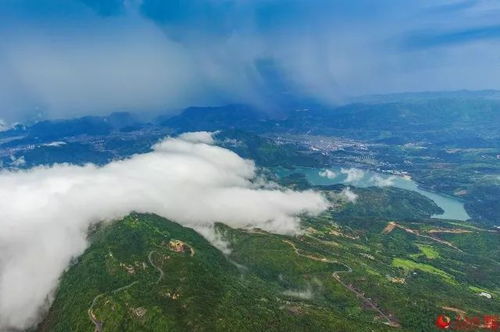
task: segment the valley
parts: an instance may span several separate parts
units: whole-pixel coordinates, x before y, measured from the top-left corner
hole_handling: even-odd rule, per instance
[[[194,230],[153,214],[135,212],[124,218],[97,224],[89,230],[89,246],[82,256],[74,258],[68,270],[61,276],[53,304],[35,331],[149,331],[153,330],[240,331],[270,330],[275,331],[432,331],[438,315],[455,317],[494,315],[500,312],[498,273],[500,269],[500,234],[498,226],[498,147],[490,140],[487,146],[464,146],[440,141],[431,135],[424,139],[413,126],[408,132],[411,141],[400,141],[400,131],[391,132],[398,140],[383,139],[371,132],[351,131],[345,122],[343,129],[334,133],[315,120],[316,113],[301,112],[278,122],[272,119],[227,124],[216,108],[209,110],[211,121],[197,119],[198,109],[187,110],[189,121],[181,114],[170,119],[147,123],[138,122],[128,115],[47,122],[34,128],[22,127],[1,133],[0,153],[4,170],[19,170],[62,163],[102,165],[151,151],[151,146],[166,135],[177,135],[191,129],[211,130],[214,122],[221,128],[213,135],[214,143],[256,163],[259,180],[279,186],[284,190],[312,190],[328,200],[330,208],[318,216],[300,215],[300,231],[296,234],[277,234],[257,228],[236,228],[219,223],[203,237]],[[312,125],[311,130],[303,132],[293,119],[298,116]],[[59,135],[46,128],[63,125],[72,129]],[[488,130],[484,140],[495,134]]]

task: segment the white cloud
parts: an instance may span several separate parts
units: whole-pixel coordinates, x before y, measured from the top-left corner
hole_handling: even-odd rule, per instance
[[[9,129],[9,127],[5,121],[1,119],[0,120],[0,132],[5,131]]]
[[[63,117],[96,113],[106,113],[120,109],[136,111],[142,109],[157,111],[162,109],[177,108],[192,102],[196,103],[202,95],[198,73],[192,62],[192,57],[187,51],[164,35],[159,28],[136,16],[113,19],[108,21],[96,18],[92,21],[93,31],[87,34],[77,29],[61,29],[57,27],[52,28],[27,25],[23,30],[11,30],[12,35],[0,34],[2,41],[0,45],[9,67],[7,73],[0,78],[0,96],[4,98],[0,102],[7,121],[16,118],[14,112],[25,112],[39,107],[51,117]]]
[[[447,39],[440,34],[456,31],[460,32],[476,26],[494,26],[498,20],[494,0],[481,0],[464,10],[438,10],[442,5],[429,0],[409,3],[398,1],[366,2],[367,6],[342,4],[337,1],[315,1],[303,0],[290,3],[275,1],[266,21],[279,23],[263,24],[258,17],[259,1],[213,1],[215,12],[207,21],[198,19],[197,14],[206,11],[206,1],[194,1],[185,18],[176,22],[154,22],[140,14],[141,1],[125,1],[130,4],[120,15],[102,17],[77,1],[57,2],[60,11],[51,15],[30,15],[30,6],[13,6],[17,1],[0,1],[0,19],[4,23],[0,28],[0,109],[6,122],[21,121],[39,111],[50,117],[71,117],[91,112],[100,114],[120,110],[163,112],[174,111],[186,106],[234,103],[270,104],[285,92],[317,98],[321,101],[335,105],[353,95],[402,91],[498,88],[500,67],[496,65],[500,44],[492,38],[479,38],[474,42],[444,44],[440,47],[408,49],[404,41],[421,31],[436,30],[436,40]],[[276,72],[266,77],[257,64],[262,60],[272,60],[277,66]],[[167,4],[164,9],[157,0],[159,17],[170,9]],[[80,6],[71,17],[63,7]],[[17,7],[19,16],[9,15]]]
[[[16,167],[20,167],[25,165],[26,163],[24,156],[21,156],[17,158],[15,156],[11,155],[10,158],[12,162],[11,161],[11,166]]]
[[[355,168],[351,168],[347,169],[345,168],[341,168],[341,173],[347,176],[344,182],[349,183],[360,181],[364,176],[364,174],[365,174],[363,170]]]
[[[64,145],[67,144],[66,142],[62,141],[53,141],[55,142],[45,143],[47,144],[42,144],[42,146],[53,147],[59,147]]]
[[[379,175],[375,175],[371,177],[369,181],[375,185],[375,186],[382,187],[389,186],[393,186],[396,178],[395,176],[383,177]]]
[[[350,187],[347,187],[343,189],[340,194],[341,195],[347,199],[347,201],[352,202],[350,203],[355,203],[358,197],[358,195],[351,190]]]
[[[196,143],[201,143],[212,144],[214,143],[213,134],[210,132],[205,131],[201,131],[199,132],[190,132],[181,134],[178,138],[179,138],[187,142]]]
[[[245,160],[227,149],[203,143],[209,141],[207,133],[185,134],[179,138],[169,138],[155,145],[153,152],[138,155],[100,167],[90,164],[83,166],[64,164],[21,171],[0,171],[0,330],[11,328],[24,329],[36,322],[40,310],[53,293],[59,277],[72,258],[81,254],[87,245],[86,234],[89,225],[104,220],[111,220],[123,217],[133,211],[155,213],[190,227],[210,229],[215,222],[222,222],[233,227],[258,227],[267,231],[281,233],[296,233],[299,229],[299,213],[318,214],[329,206],[327,202],[320,194],[312,191],[298,192],[285,189],[274,190],[258,186],[253,180],[256,175],[256,169],[253,161]]]
[[[335,179],[337,176],[338,175],[334,172],[328,169],[324,169],[326,170],[323,170],[318,173],[321,177],[325,177],[329,179]]]
[[[210,241],[212,245],[218,249],[226,255],[230,255],[231,251],[230,243],[224,239],[223,235],[218,232],[213,225],[204,225],[202,226],[194,227],[195,230],[209,241]]]

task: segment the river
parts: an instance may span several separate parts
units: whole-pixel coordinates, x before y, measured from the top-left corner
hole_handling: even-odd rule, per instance
[[[464,207],[463,203],[458,199],[445,195],[421,189],[410,177],[399,176],[393,175],[355,168],[344,168],[340,167],[320,168],[297,167],[293,169],[276,168],[274,171],[277,176],[286,176],[293,173],[303,173],[308,181],[313,185],[325,185],[338,184],[351,185],[357,187],[382,186],[392,186],[417,192],[433,200],[438,206],[444,210],[443,214],[431,216],[434,218],[451,219],[464,221],[470,218]]]

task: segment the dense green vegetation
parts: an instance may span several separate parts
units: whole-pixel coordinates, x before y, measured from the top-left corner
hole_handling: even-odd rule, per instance
[[[394,219],[413,220],[417,220],[430,217],[435,214],[440,214],[443,210],[436,205],[432,200],[416,192],[406,190],[393,187],[371,187],[367,188],[355,188],[350,190],[358,196],[355,202],[348,202],[339,206],[334,213],[335,217],[344,220],[353,217],[364,217]],[[331,189],[335,188],[334,192],[339,192],[339,188],[343,188],[342,184],[335,186],[317,186],[321,189]]]
[[[219,133],[215,136],[219,145],[232,150],[242,157],[251,159],[255,161],[257,165],[266,167],[283,166],[312,166],[326,163],[327,158],[319,153],[311,153],[305,149],[301,149],[292,144],[276,144],[273,140],[243,131],[239,130],[226,130]]]
[[[102,325],[103,331],[253,331],[258,330],[281,331],[387,331],[396,329],[386,324],[400,325],[400,330],[415,331],[432,331],[435,317],[443,313],[454,316],[447,308],[456,308],[472,315],[494,314],[500,311],[500,286],[498,279],[499,234],[465,224],[431,219],[407,221],[359,216],[338,219],[333,210],[318,217],[303,219],[304,234],[296,237],[272,234],[257,230],[250,231],[233,229],[221,224],[216,224],[216,230],[230,246],[231,252],[227,257],[194,231],[154,215],[133,215],[109,225],[101,225],[91,236],[91,246],[63,276],[54,303],[38,331],[92,331],[94,326],[88,315],[89,307]],[[168,245],[173,239],[182,241],[194,251],[174,252]],[[479,296],[480,291],[492,294],[492,300]],[[398,225],[388,231],[389,220]],[[148,255],[163,274],[149,262]],[[485,255],[486,248],[490,248],[490,253]]]
[[[420,263],[415,262],[411,260],[398,258],[394,258],[392,262],[392,266],[404,269],[406,271],[411,271],[418,270],[437,275],[441,277],[448,282],[456,284],[452,276],[445,272],[431,265]]]
[[[262,330],[283,331],[292,329],[297,331],[324,330],[345,330],[352,327],[359,331],[384,329],[372,323],[352,322],[322,306],[311,306],[303,302],[298,303],[281,293],[286,289],[277,283],[258,277],[259,273],[253,273],[237,270],[240,265],[232,262],[194,231],[156,216],[134,214],[109,226],[101,226],[92,236],[92,245],[63,276],[55,301],[46,318],[39,326],[38,331],[91,331],[95,328],[89,317],[89,309],[102,324],[103,331],[251,331]],[[327,272],[338,267],[312,262],[297,257],[284,243],[281,249],[289,252],[289,261],[274,260],[269,262],[269,273],[279,269],[294,260],[296,268],[303,272],[310,271]],[[181,240],[194,250],[194,254],[173,252],[167,245],[171,239]],[[164,276],[159,279],[160,272],[147,259],[150,254],[155,265],[164,272]],[[261,263],[267,261],[267,257],[262,257]],[[291,273],[297,273],[296,269],[290,269]]]
[[[421,253],[413,255],[411,255],[411,257],[416,258],[422,255],[424,255],[426,258],[431,259],[438,258],[439,256],[439,252],[431,246],[430,245],[418,244],[417,245]]]
[[[465,202],[465,207],[473,221],[485,224],[495,225],[500,219],[500,205],[496,203],[500,194],[500,158],[500,147],[478,148],[456,148],[451,145],[443,146],[420,144],[415,146],[385,145],[373,148],[377,159],[383,160],[391,165],[391,168],[403,170],[409,172],[415,181],[425,188],[457,197]],[[343,159],[348,160],[349,156]]]

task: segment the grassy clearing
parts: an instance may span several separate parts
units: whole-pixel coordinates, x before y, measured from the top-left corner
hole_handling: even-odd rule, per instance
[[[418,263],[411,260],[404,259],[398,258],[394,258],[392,262],[392,266],[404,269],[408,271],[414,270],[418,270],[436,275],[440,276],[446,281],[453,284],[456,284],[454,277],[446,272],[435,267],[427,264]]]
[[[492,293],[492,292],[483,288],[481,288],[473,286],[469,286],[468,288],[475,293],[482,293],[480,292]]]
[[[485,229],[477,227],[466,222],[460,222],[452,221],[454,222],[448,221],[447,220],[447,224],[448,224],[465,228],[478,231],[485,231]]]
[[[434,259],[439,257],[439,252],[433,247],[429,245],[417,244],[417,246],[421,252],[426,258],[430,259]]]

